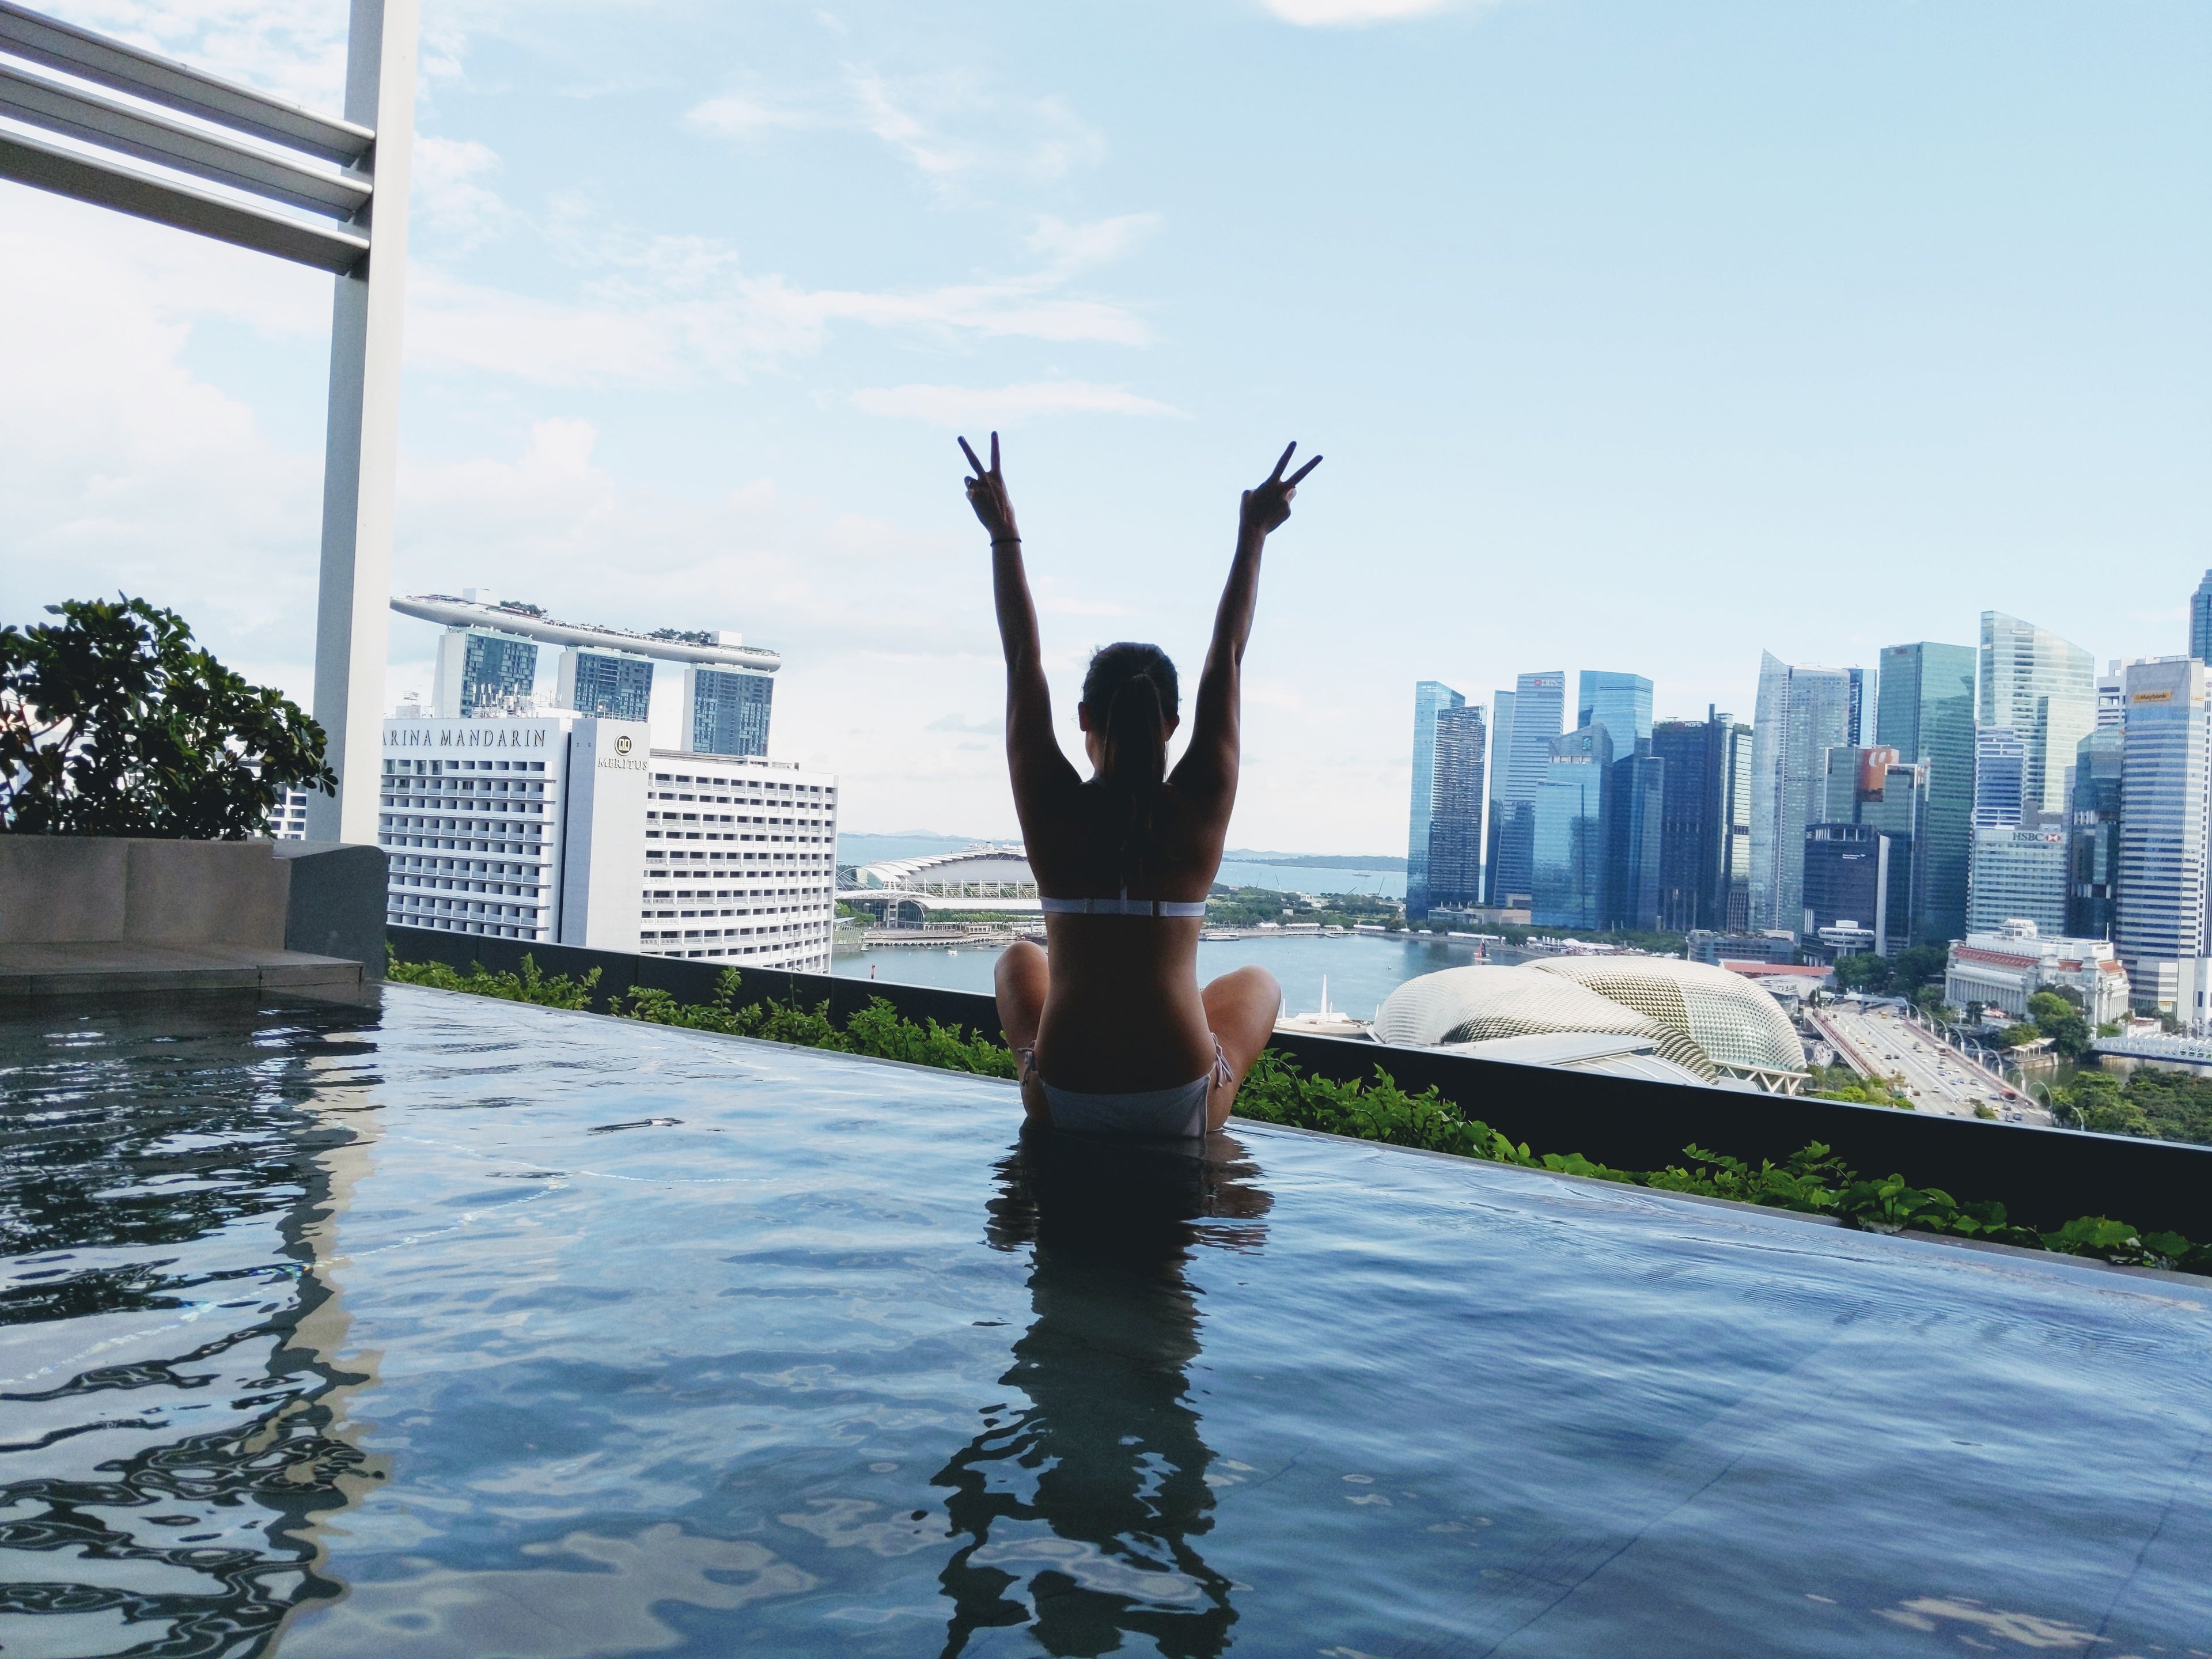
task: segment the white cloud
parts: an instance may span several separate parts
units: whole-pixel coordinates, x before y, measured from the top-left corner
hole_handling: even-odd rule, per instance
[[[693,132],[743,142],[787,130],[839,130],[869,133],[939,188],[971,175],[1009,175],[1051,181],[1103,157],[1104,138],[1058,96],[1016,96],[994,92],[969,72],[893,78],[872,67],[848,64],[840,84],[802,95],[740,88],[703,100],[684,113],[684,125]]]
[[[424,135],[415,139],[409,198],[410,224],[436,234],[448,245],[465,250],[514,225],[517,216],[487,181],[501,172],[502,163],[497,154],[483,143]]]
[[[128,591],[179,610],[223,659],[304,695],[318,559],[322,437],[320,375],[330,313],[330,279],[315,272],[13,185],[0,185],[0,360],[8,365],[0,408],[0,618],[33,621],[45,603]],[[193,319],[240,323],[281,347],[270,356],[303,367],[289,405],[313,410],[312,427],[271,434],[244,401],[194,375],[183,362]]]
[[[1305,27],[1359,25],[1401,20],[1443,11],[1455,3],[1455,0],[1261,0],[1267,9],[1282,21]]]
[[[852,395],[854,404],[871,414],[920,419],[946,427],[973,425],[1007,428],[1023,420],[1041,416],[1086,413],[1188,419],[1188,413],[1165,404],[1132,393],[1124,387],[1074,380],[1049,380],[991,388],[921,384],[858,391]]]
[[[1124,305],[1062,291],[1085,269],[1132,249],[1158,222],[1151,215],[1132,215],[1074,227],[1047,219],[1029,241],[1047,260],[1041,269],[1000,278],[904,292],[799,288],[779,276],[746,276],[729,246],[703,237],[630,238],[597,225],[581,208],[559,210],[547,234],[574,258],[595,262],[601,270],[577,300],[545,299],[462,282],[420,258],[410,264],[405,347],[410,363],[445,370],[483,370],[544,386],[671,386],[706,372],[740,380],[754,368],[815,353],[840,324],[949,341],[964,337],[1144,345],[1152,338],[1147,322]],[[1096,390],[1126,399],[1121,413],[1173,413],[1110,387]]]
[[[718,137],[743,139],[775,130],[805,127],[820,124],[815,116],[796,106],[775,105],[758,99],[738,95],[726,95],[705,100],[686,112],[683,125],[693,132]]]

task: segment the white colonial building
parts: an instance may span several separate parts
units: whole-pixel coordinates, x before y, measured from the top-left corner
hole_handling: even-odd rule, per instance
[[[2040,991],[2064,987],[2077,993],[2092,1028],[2118,1020],[2129,1011],[2130,991],[2129,979],[2113,946],[2108,941],[2045,936],[2033,920],[2006,919],[1996,932],[1972,933],[1950,945],[1944,1000],[1958,1008],[1977,1002],[2025,1020],[2030,997]]]

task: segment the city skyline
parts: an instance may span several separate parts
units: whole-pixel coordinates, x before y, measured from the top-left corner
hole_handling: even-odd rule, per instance
[[[2181,4],[2051,14],[2033,30],[1950,9],[1692,4],[1643,12],[1556,1],[1439,9],[1360,27],[1310,27],[1250,0],[1097,14],[854,6],[734,15],[695,3],[428,15],[410,238],[395,583],[402,592],[480,584],[623,626],[701,612],[787,653],[775,738],[783,755],[838,771],[855,826],[1011,834],[984,553],[960,492],[952,430],[1004,429],[1066,747],[1084,653],[1114,638],[1155,639],[1194,677],[1231,545],[1236,501],[1291,437],[1329,457],[1272,547],[1248,670],[1239,842],[1369,853],[1403,840],[1405,679],[1429,675],[1483,698],[1529,663],[1595,663],[1650,677],[1661,717],[1752,708],[1757,657],[1865,663],[1900,638],[1967,641],[1993,601],[2108,659],[2179,648],[2207,549],[2212,118],[2195,84],[2212,17]],[[20,623],[58,599],[128,591],[179,609],[226,663],[297,696],[307,691],[330,303],[326,281],[9,185],[0,196],[0,304],[42,325],[17,335],[0,428],[0,614]],[[54,0],[57,11],[314,106],[333,104],[344,9]],[[398,627],[386,703],[430,689],[431,630]]]

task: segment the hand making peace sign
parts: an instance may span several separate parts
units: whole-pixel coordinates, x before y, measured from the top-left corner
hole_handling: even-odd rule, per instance
[[[1270,477],[1255,489],[1245,491],[1242,499],[1241,520],[1245,530],[1265,536],[1287,520],[1297,484],[1322,463],[1322,456],[1315,456],[1285,481],[1283,472],[1297,447],[1294,441],[1284,452]]]

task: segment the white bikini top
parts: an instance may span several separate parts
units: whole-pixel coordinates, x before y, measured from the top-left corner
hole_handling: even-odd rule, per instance
[[[1126,895],[1119,897],[1077,899],[1040,897],[1042,911],[1049,914],[1108,915],[1152,917],[1204,917],[1206,910],[1206,902],[1127,898]]]

